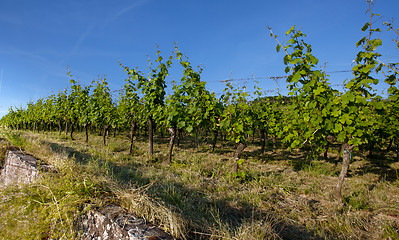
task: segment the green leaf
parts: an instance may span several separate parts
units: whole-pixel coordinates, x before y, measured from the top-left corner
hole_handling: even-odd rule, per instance
[[[354,102],[355,98],[355,96],[351,93],[349,92],[347,95],[349,102]]]
[[[244,163],[244,159],[240,159],[237,161],[237,165],[242,165]]]
[[[364,97],[360,96],[356,96],[356,102],[359,103],[364,104],[364,106],[367,102],[367,101]]]
[[[340,142],[344,142],[345,138],[345,132],[340,132],[337,136],[337,141]]]
[[[297,83],[295,82],[299,82],[297,81],[301,78],[301,74],[298,72],[296,72],[292,77],[291,81]]]
[[[294,32],[295,26],[295,25],[294,25],[284,34],[289,35],[293,30]]]
[[[311,101],[313,102],[310,102],[309,106],[312,110],[313,109],[316,107],[317,103],[316,101]]]
[[[383,103],[380,101],[376,102],[373,102],[374,107],[377,109],[382,109],[383,107]]]
[[[188,125],[186,129],[187,131],[187,132],[191,133],[193,130],[193,126],[189,125],[189,127]]]
[[[309,56],[310,60],[310,61],[312,65],[316,65],[317,64],[319,60],[315,57],[312,55]]]
[[[336,108],[331,112],[332,116],[336,117],[340,115],[341,114],[341,110],[342,109]]]
[[[363,44],[366,40],[366,37],[364,37],[356,43],[356,47],[358,47]]]
[[[291,148],[295,148],[295,147],[299,146],[300,142],[299,140],[296,140],[291,143]]]
[[[322,91],[323,93],[325,89],[322,87],[318,87],[315,91],[314,89],[314,94],[317,95],[319,95]]]
[[[361,72],[365,74],[368,74],[370,71],[371,66],[369,65],[367,65],[361,69]]]
[[[346,120],[346,124],[349,125],[351,125],[353,121],[351,119],[347,118]]]
[[[341,99],[340,99],[343,105],[347,105],[349,102],[348,96],[349,95],[345,94],[341,96]]]
[[[355,82],[351,81],[347,83],[346,86],[347,89],[351,89],[353,87],[354,83]]]
[[[185,127],[186,123],[184,121],[180,121],[177,125],[178,128],[183,129]]]
[[[367,30],[367,29],[370,25],[370,23],[368,22],[362,27],[361,31],[362,29],[363,32]]]

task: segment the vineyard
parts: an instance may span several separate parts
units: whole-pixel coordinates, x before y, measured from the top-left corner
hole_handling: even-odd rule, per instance
[[[276,39],[278,53],[283,51],[288,95],[266,96],[257,84],[251,95],[245,87],[237,87],[228,81],[221,97],[206,89],[206,82],[200,80],[202,69],[195,69],[184,54],[176,47],[172,54],[164,59],[158,50],[154,62],[150,62],[151,74],[147,76],[137,69],[120,64],[121,70],[126,72],[126,83],[117,96],[110,90],[106,77],[99,79],[86,86],[75,80],[69,68],[70,86],[56,94],[27,103],[27,108],[10,108],[9,113],[2,118],[0,134],[14,145],[45,159],[54,154],[66,157],[76,165],[67,167],[63,181],[88,181],[92,188],[85,192],[72,182],[70,188],[85,201],[119,201],[126,207],[157,223],[176,237],[184,239],[232,239],[297,238],[354,239],[375,238],[398,239],[399,189],[398,166],[399,118],[399,92],[397,81],[399,73],[397,64],[386,62],[378,51],[383,42],[374,36],[378,33],[399,35],[390,21],[377,28],[370,6],[370,21],[363,26],[364,37],[355,44],[359,50],[352,70],[353,78],[345,82],[345,91],[341,92],[333,88],[325,71],[319,65],[318,58],[312,54],[312,46],[306,42],[306,35],[294,26],[286,32],[288,42],[282,43],[269,27],[270,36]],[[171,68],[176,65],[182,69],[181,82],[173,82],[171,95],[166,94],[166,79]],[[390,86],[385,97],[377,95],[374,88],[381,80]],[[137,206],[128,199],[132,197],[141,199],[143,206]],[[73,211],[65,210],[65,216],[73,216]],[[76,173],[90,174],[91,180]],[[139,189],[134,194],[129,191],[134,188]],[[143,196],[154,200],[142,201]],[[144,210],[150,206],[154,207],[153,211]],[[39,151],[40,146],[47,150]]]

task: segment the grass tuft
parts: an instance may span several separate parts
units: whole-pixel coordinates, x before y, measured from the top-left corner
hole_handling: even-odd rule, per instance
[[[129,154],[130,141],[126,136],[109,137],[104,148],[101,136],[90,136],[89,144],[84,143],[84,134],[76,132],[74,141],[54,133],[41,134],[26,132],[0,132],[0,156],[5,156],[7,148],[12,144],[41,160],[56,167],[59,171],[45,174],[35,184],[18,188],[3,188],[0,203],[0,218],[5,224],[0,225],[0,238],[27,239],[71,239],[80,237],[74,227],[77,219],[88,210],[88,206],[96,207],[109,203],[115,203],[159,226],[179,239],[355,239],[398,239],[399,192],[398,179],[392,175],[399,167],[394,161],[382,167],[358,156],[352,166],[343,188],[344,204],[340,207],[331,197],[339,171],[333,162],[307,159],[305,155],[295,150],[290,152],[281,150],[265,153],[263,157],[258,156],[258,146],[249,144],[245,151],[237,175],[231,172],[234,152],[227,145],[212,152],[207,144],[201,144],[197,150],[186,141],[175,147],[172,164],[165,164],[168,140],[156,138],[153,159],[148,160],[146,140],[136,139],[133,154]],[[390,177],[383,177],[388,172]]]

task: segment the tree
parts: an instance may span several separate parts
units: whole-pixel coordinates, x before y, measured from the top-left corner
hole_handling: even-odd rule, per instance
[[[169,143],[167,163],[170,164],[172,160],[172,156],[175,138],[177,133],[177,128],[183,129],[185,125],[185,121],[186,116],[185,114],[187,111],[181,98],[183,93],[180,90],[179,86],[174,84],[173,89],[174,91],[172,95],[168,96],[164,110],[164,116],[163,123],[167,129],[170,133],[170,139]]]
[[[376,105],[371,102],[375,95],[372,91],[372,85],[378,84],[378,80],[371,75],[380,72],[382,65],[378,66],[378,59],[381,55],[376,52],[377,47],[381,45],[382,41],[377,38],[373,39],[372,34],[381,30],[378,28],[372,28],[374,14],[371,12],[372,2],[367,0],[369,7],[370,21],[365,24],[362,29],[363,33],[368,30],[368,35],[357,42],[356,47],[363,47],[358,53],[355,60],[356,65],[352,69],[354,77],[346,85],[347,91],[336,101],[340,107],[339,119],[335,126],[335,132],[337,135],[337,140],[342,143],[343,157],[343,161],[342,168],[334,194],[336,199],[341,199],[341,191],[344,179],[347,173],[351,156],[351,150],[361,144],[368,142],[368,139],[363,136],[366,131],[376,122],[370,110],[374,107],[381,110],[382,106],[378,101]]]
[[[157,121],[158,119],[162,119],[162,109],[164,105],[164,99],[166,94],[165,90],[166,86],[165,79],[168,75],[168,70],[173,62],[171,62],[172,56],[170,56],[166,63],[161,62],[163,59],[160,55],[160,51],[158,50],[156,54],[158,56],[155,62],[159,65],[155,68],[151,69],[151,73],[148,79],[144,77],[141,73],[135,69],[130,69],[126,66],[124,70],[128,73],[129,77],[132,81],[137,81],[137,88],[140,89],[143,96],[144,109],[143,109],[147,119],[148,124],[149,140],[149,150],[148,152],[150,160],[153,155],[153,135],[154,121]]]
[[[387,89],[388,98],[385,105],[386,109],[386,113],[384,119],[386,123],[385,125],[386,129],[385,131],[390,139],[390,144],[389,149],[393,141],[397,146],[399,139],[399,90],[397,85],[398,81],[399,71],[398,67],[398,63],[390,63],[386,64],[381,62],[384,67],[385,81],[389,86],[388,91]],[[384,22],[384,25],[387,26],[388,30],[394,32],[396,35],[396,37],[399,37],[399,28],[394,28],[392,22]],[[399,48],[399,41],[395,38],[394,41],[398,50]],[[397,153],[397,159],[399,162],[399,154],[398,149],[396,149]]]
[[[76,109],[79,109],[79,112],[77,116],[78,121],[79,125],[84,127],[85,135],[85,142],[88,143],[89,136],[88,131],[88,125],[91,123],[90,116],[91,111],[90,106],[90,90],[91,86],[89,85],[79,89],[78,94],[76,101],[76,105],[77,105]]]
[[[246,135],[251,133],[253,124],[250,112],[250,107],[248,104],[246,97],[248,97],[248,93],[244,91],[245,87],[242,89],[236,88],[235,89],[231,83],[227,83],[225,88],[224,93],[221,97],[222,100],[225,105],[225,107],[221,118],[220,127],[228,133],[228,139],[234,141],[236,145],[236,151],[234,157],[234,162],[232,170],[233,174],[237,174],[240,162],[240,158],[243,151],[246,147]]]
[[[370,21],[362,28],[363,32],[369,29],[369,36],[361,39],[355,46],[362,46],[364,50],[359,52],[355,60],[356,64],[353,68],[354,77],[346,85],[347,91],[338,97],[329,86],[327,80],[321,71],[314,69],[318,61],[311,53],[311,46],[303,41],[304,34],[300,31],[295,30],[295,25],[286,34],[291,36],[286,47],[282,47],[286,53],[284,61],[287,66],[286,71],[291,73],[287,79],[288,87],[291,91],[290,95],[295,96],[293,116],[294,121],[287,128],[292,130],[285,139],[291,141],[291,147],[295,147],[308,141],[321,142],[326,135],[333,134],[342,145],[343,155],[343,165],[334,194],[335,198],[340,200],[342,185],[349,166],[352,149],[362,144],[367,143],[367,139],[363,136],[365,131],[373,125],[376,119],[372,117],[370,100],[375,97],[372,93],[372,84],[377,84],[378,80],[370,76],[374,72],[378,72],[377,59],[380,55],[374,51],[381,43],[381,39],[371,39],[372,33],[380,30],[372,28],[372,23],[371,2],[369,2]],[[382,105],[374,104],[375,108],[379,109]],[[279,43],[277,51],[283,46]],[[272,36],[276,37],[272,32]]]
[[[61,135],[62,127],[61,129],[62,120],[64,120],[64,118],[68,109],[67,108],[66,104],[67,100],[67,91],[66,89],[63,91],[59,91],[57,95],[57,97],[55,101],[55,118],[57,119],[59,131],[59,135]]]
[[[332,129],[336,120],[332,114],[337,108],[332,100],[336,98],[336,92],[330,87],[326,76],[321,70],[317,70],[318,59],[312,53],[311,45],[304,41],[306,35],[293,27],[285,34],[290,37],[286,46],[282,46],[279,42],[277,46],[277,51],[283,48],[286,54],[284,57],[284,64],[287,65],[285,72],[290,74],[286,80],[291,98],[290,120],[284,128],[286,133],[284,139],[285,141],[290,143],[290,148],[301,147],[308,143],[312,143],[318,146],[322,146],[326,144],[326,137],[331,134]],[[316,153],[320,152],[321,148],[317,148]],[[271,32],[271,36],[278,38]]]
[[[85,107],[85,106],[79,104],[81,103],[79,97],[81,96],[82,88],[80,84],[72,78],[69,68],[68,69],[67,75],[69,76],[71,85],[70,88],[70,92],[67,98],[67,108],[68,110],[66,116],[66,121],[70,123],[70,130],[71,128],[70,136],[72,140],[73,138],[73,134],[74,128],[79,119],[80,113],[83,107]]]
[[[55,117],[56,116],[55,109],[55,102],[56,98],[54,94],[51,94],[50,96],[45,99],[44,114],[45,124],[48,124],[48,130],[50,131],[52,127],[53,122],[56,120]]]
[[[121,65],[125,69],[123,70],[128,72],[128,77],[125,81],[126,83],[123,90],[120,95],[119,99],[118,110],[119,115],[123,120],[122,125],[130,125],[130,149],[129,151],[131,155],[133,153],[134,135],[139,123],[142,118],[143,114],[143,107],[141,103],[140,104],[140,99],[137,90],[136,84],[133,78],[136,75],[129,73],[130,69]]]
[[[104,147],[106,144],[106,137],[112,120],[113,122],[115,108],[112,101],[112,96],[106,78],[103,78],[93,82],[94,87],[93,92],[89,104],[91,110],[90,113],[90,118],[92,122],[102,133]]]

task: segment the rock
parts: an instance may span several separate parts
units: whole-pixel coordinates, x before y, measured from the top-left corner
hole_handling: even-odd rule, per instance
[[[86,214],[82,216],[78,225],[78,229],[81,233],[80,239],[91,240],[91,239],[116,240],[122,239],[137,240],[170,240],[174,239],[173,237],[163,231],[128,212],[121,207],[114,205],[107,205],[107,206],[99,208],[95,210],[91,210]]]
[[[42,164],[36,159],[34,157],[27,155],[20,151],[8,151],[8,153],[4,163],[3,169],[1,171],[0,180],[5,186],[15,184],[19,186],[33,182],[38,176],[39,170],[48,171],[51,169],[48,165]]]
[[[148,223],[143,219],[139,218],[123,209],[122,207],[114,205],[107,205],[107,206],[91,210],[81,217],[77,223],[77,229],[81,234],[80,239],[117,240],[121,239],[138,240],[171,240],[175,238],[156,227]],[[31,183],[36,180],[42,170],[44,172],[55,171],[53,167],[43,164],[32,156],[26,155],[20,151],[9,151],[4,163],[4,167],[0,173],[0,183],[4,184],[5,186],[15,184],[19,186]]]

